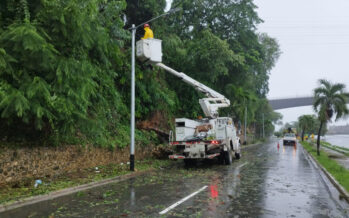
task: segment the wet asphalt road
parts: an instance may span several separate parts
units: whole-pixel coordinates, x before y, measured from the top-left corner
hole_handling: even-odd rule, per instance
[[[226,166],[209,163],[201,163],[194,167],[185,168],[183,163],[178,161],[169,169],[161,169],[143,176],[58,198],[54,200],[39,203],[3,213],[0,217],[150,217],[303,217],[349,217],[349,205],[339,200],[335,194],[331,192],[319,173],[307,159],[301,146],[294,147],[281,145],[277,149],[277,141],[261,145],[251,146],[243,150],[241,160],[235,160],[231,166]],[[189,195],[187,200],[172,209],[165,209]],[[197,195],[189,196],[199,190]]]

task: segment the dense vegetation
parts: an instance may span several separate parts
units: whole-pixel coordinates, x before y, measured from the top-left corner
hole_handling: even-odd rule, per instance
[[[299,117],[298,118],[298,125],[301,130],[301,138],[303,142],[304,140],[304,136],[306,131],[308,131],[308,132],[312,130],[312,128],[314,128],[316,124],[316,117],[313,115],[303,115]]]
[[[102,146],[127,146],[129,139],[130,55],[130,32],[126,29],[133,23],[138,24],[164,12],[166,0],[85,0],[3,0],[0,9],[0,136],[2,140],[31,140],[59,144],[63,142],[74,143],[76,139]],[[163,40],[164,63],[191,76],[227,96],[232,101],[232,107],[222,112],[221,115],[232,115],[237,122],[243,119],[244,108],[248,106],[248,124],[261,134],[262,114],[265,118],[265,131],[268,135],[273,132],[273,123],[281,116],[273,112],[267,102],[269,72],[274,65],[280,53],[276,40],[263,33],[258,33],[256,27],[262,21],[256,12],[256,7],[252,0],[216,1],[206,1],[174,0],[172,6],[183,8],[180,12],[150,24],[156,37]],[[155,113],[160,111],[164,121],[170,123],[172,118],[176,116],[195,118],[203,113],[197,101],[201,96],[193,89],[160,70],[140,62],[136,65],[136,113],[137,121],[150,120]],[[137,129],[136,140],[140,141],[154,138],[154,134]],[[137,32],[137,39],[143,34],[141,30]]]

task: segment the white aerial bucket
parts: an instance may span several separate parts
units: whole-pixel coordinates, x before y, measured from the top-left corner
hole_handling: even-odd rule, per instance
[[[137,40],[136,46],[137,50],[136,54],[137,58],[138,58],[143,61],[147,61],[147,60],[154,63],[161,63],[162,61],[162,41],[158,39],[143,39],[138,41]]]

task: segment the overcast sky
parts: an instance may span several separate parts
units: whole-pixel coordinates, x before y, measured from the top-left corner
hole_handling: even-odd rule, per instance
[[[302,96],[311,96],[314,88],[318,86],[318,79],[323,78],[327,79],[333,82],[340,82],[349,87],[349,0],[256,0],[254,1],[258,8],[257,10],[259,15],[265,22],[259,25],[259,32],[265,32],[278,40],[282,53],[281,57],[272,71],[270,77],[268,98],[278,98]],[[300,107],[296,108],[278,110],[284,117],[283,122],[289,122],[296,121],[299,115],[314,113],[311,107]],[[348,119],[336,122],[336,125],[341,125],[349,123]]]
[[[349,72],[348,68],[349,60],[349,0],[255,0],[255,4],[259,7],[258,10],[259,15],[265,22],[259,26],[259,31],[267,33],[278,40],[282,51],[282,54],[274,69],[271,72],[268,98],[276,98],[302,96],[311,96],[314,88],[318,86],[317,79],[324,78],[334,82],[340,82],[349,86]],[[296,108],[279,110],[284,116],[283,122],[295,121],[298,116],[307,113],[313,113],[311,107],[300,107]],[[341,125],[349,122],[347,119],[336,123],[336,125]]]

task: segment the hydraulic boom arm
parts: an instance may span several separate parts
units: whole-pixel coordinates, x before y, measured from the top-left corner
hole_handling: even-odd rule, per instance
[[[181,79],[186,83],[192,86],[198,91],[206,95],[207,98],[200,99],[199,102],[206,116],[209,117],[213,118],[218,117],[218,110],[219,108],[228,107],[230,104],[230,102],[226,97],[210,88],[181,72],[178,72],[171,68],[161,63],[157,63],[156,65],[161,68],[165,70],[175,76],[180,78]]]

